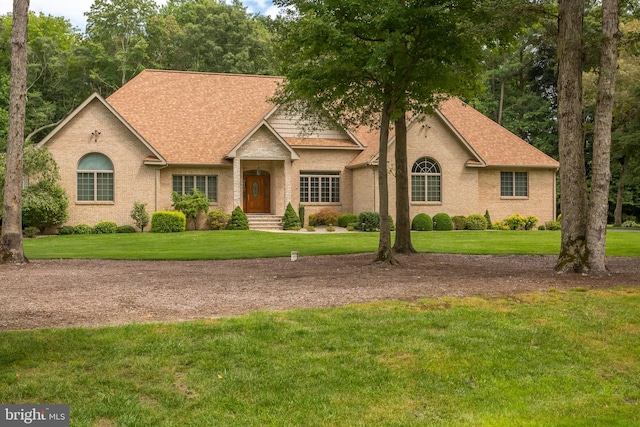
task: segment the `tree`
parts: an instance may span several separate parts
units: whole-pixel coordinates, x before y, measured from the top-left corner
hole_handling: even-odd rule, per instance
[[[146,210],[146,204],[136,201],[132,210],[130,214],[131,217],[134,221],[137,227],[141,229],[141,232],[144,232],[144,227],[148,226],[149,220],[149,216]]]
[[[27,41],[29,0],[14,0],[13,7],[13,20],[12,37],[10,105],[9,112],[9,128],[6,167],[6,177],[4,185],[3,215],[2,232],[0,244],[0,262],[19,264],[28,262],[23,250],[22,233],[22,171],[24,134],[27,88]]]
[[[365,125],[376,127],[380,132],[379,148],[380,236],[377,261],[395,263],[391,250],[388,211],[387,146],[390,123],[396,123],[396,162],[404,168],[406,164],[406,140],[402,133],[402,118],[408,111],[417,114],[430,112],[445,95],[469,94],[476,89],[481,54],[489,37],[500,37],[490,23],[495,17],[489,13],[489,2],[460,1],[454,4],[446,1],[408,1],[386,0],[373,3],[365,0],[331,0],[320,2],[309,0],[278,0],[276,4],[289,10],[289,17],[276,31],[282,73],[288,78],[276,100],[291,105],[302,99],[316,111],[329,111],[340,124],[347,128]],[[408,196],[397,207],[399,238],[398,249],[411,251],[409,227]],[[402,188],[409,188],[403,180],[409,173],[403,169],[398,185]]]

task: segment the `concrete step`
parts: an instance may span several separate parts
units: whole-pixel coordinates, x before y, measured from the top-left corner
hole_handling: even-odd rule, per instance
[[[282,217],[277,215],[261,214],[246,214],[249,222],[249,228],[252,230],[282,230]]]

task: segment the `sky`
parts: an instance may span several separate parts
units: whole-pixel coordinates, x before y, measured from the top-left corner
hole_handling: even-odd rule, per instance
[[[31,0],[29,10],[35,12],[41,12],[46,15],[59,16],[63,16],[70,21],[73,26],[79,28],[83,33],[86,26],[86,20],[84,13],[89,11],[94,0]],[[247,8],[247,12],[253,14],[259,14],[271,16],[276,16],[278,9],[272,5],[272,0],[240,0]],[[13,4],[13,0],[0,0],[0,16],[12,12]],[[167,0],[155,0],[157,4],[161,5],[166,4]]]

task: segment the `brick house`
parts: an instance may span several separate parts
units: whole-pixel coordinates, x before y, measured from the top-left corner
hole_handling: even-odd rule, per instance
[[[70,199],[68,224],[86,223],[92,225],[103,220],[115,221],[119,225],[134,225],[129,215],[135,201],[146,203],[148,211],[171,210],[171,191],[184,193],[196,188],[207,194],[213,208],[229,213],[238,205],[246,212],[282,216],[289,201],[295,207],[305,205],[307,215],[327,206],[344,213],[378,210],[378,133],[362,129],[352,132],[328,126],[312,133],[302,132],[299,120],[289,117],[269,101],[282,79],[277,77],[151,70],[145,70],[106,99],[94,93],[53,130],[38,146],[48,148],[59,165],[62,184]],[[483,214],[487,209],[495,220],[513,214],[534,215],[544,222],[556,217],[556,182],[557,162],[464,103],[453,98],[444,102],[433,115],[412,119],[408,124],[411,214],[444,212],[453,215]],[[395,195],[394,176],[390,173],[390,212],[394,217]],[[388,170],[392,170],[394,140],[391,134]]]

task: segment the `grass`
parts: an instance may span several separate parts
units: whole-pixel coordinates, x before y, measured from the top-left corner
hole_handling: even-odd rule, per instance
[[[378,245],[379,233],[275,233],[255,231],[202,231],[194,232],[159,234],[154,233],[52,236],[35,239],[26,239],[24,243],[25,255],[31,259],[57,259],[76,258],[99,259],[157,260],[237,259],[244,258],[285,257],[294,249],[303,256],[376,252]],[[560,231],[465,231],[461,232],[418,232],[411,234],[414,247],[420,252],[471,254],[558,254],[560,246]],[[640,257],[640,232],[609,231],[607,238],[607,255]]]
[[[619,289],[606,291],[554,291],[503,298],[428,299],[415,302],[388,302],[329,309],[259,312],[236,318],[169,324],[150,324],[103,328],[0,332],[0,403],[70,403],[72,426],[563,426],[639,426],[640,422],[640,289]]]

